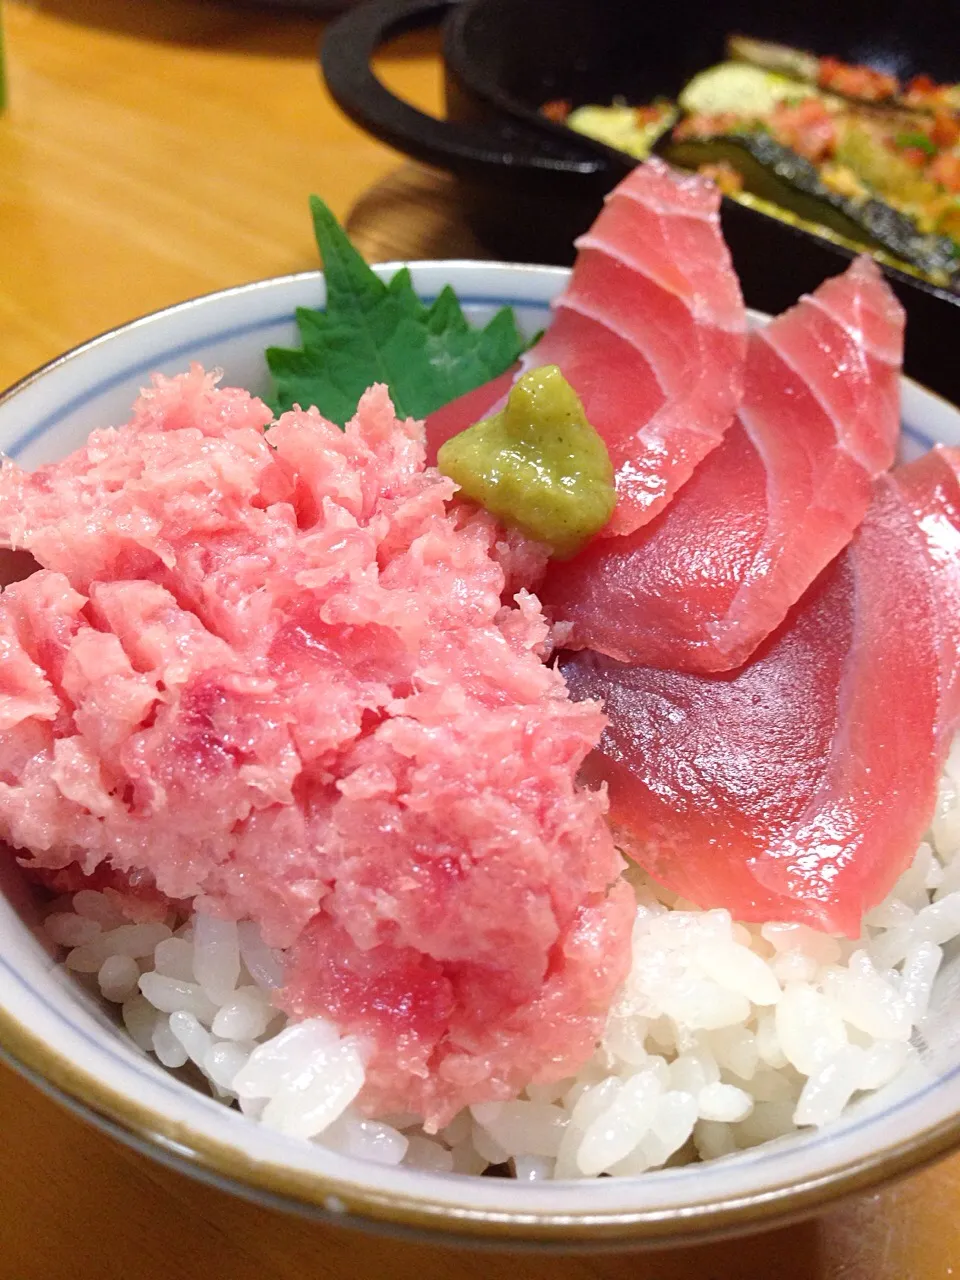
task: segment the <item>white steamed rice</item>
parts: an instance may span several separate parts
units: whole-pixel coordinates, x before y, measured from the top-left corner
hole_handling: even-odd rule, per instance
[[[736,924],[726,910],[694,910],[630,870],[638,898],[631,969],[596,1052],[575,1079],[530,1088],[516,1101],[479,1105],[461,1113],[439,1135],[427,1136],[412,1115],[365,1121],[352,1106],[364,1082],[362,1045],[320,1018],[288,1025],[270,1001],[282,978],[282,954],[266,948],[253,924],[234,925],[198,915],[131,925],[104,894],[86,890],[54,903],[44,925],[49,938],[66,951],[64,965],[95,983],[105,998],[117,1005],[132,1040],[171,1070],[192,1065],[206,1078],[213,1095],[272,1128],[358,1157],[437,1171],[476,1173],[507,1162],[521,1180],[637,1174],[661,1166],[720,1156],[838,1118],[853,1099],[890,1084],[917,1062],[916,1040],[946,944],[960,935],[960,737],[946,764],[930,834],[888,899],[867,915],[859,941],[834,938],[798,924]]]

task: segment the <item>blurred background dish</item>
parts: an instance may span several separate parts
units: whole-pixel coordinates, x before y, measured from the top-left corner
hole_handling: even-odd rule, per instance
[[[927,6],[923,23],[905,24],[894,0],[855,0],[831,10],[763,5],[757,0],[732,0],[720,6],[692,3],[681,20],[673,10],[616,0],[372,0],[346,12],[328,31],[321,57],[329,90],[343,110],[372,134],[423,162],[455,173],[472,227],[487,248],[505,259],[567,263],[573,238],[588,226],[605,194],[636,161],[628,155],[541,115],[542,104],[560,98],[575,106],[618,99],[643,104],[661,95],[675,95],[693,74],[723,59],[726,36],[738,31],[876,67],[904,78],[924,73],[944,81],[960,79],[953,53],[955,18],[945,3]],[[749,305],[776,312],[842,266],[854,251],[730,199],[724,199],[723,224]],[[906,371],[945,395],[960,395],[960,374],[953,354],[960,334],[960,295],[886,265],[886,272],[909,312]],[[369,64],[379,45],[406,30],[443,22],[447,120],[437,121],[396,98],[378,81]]]

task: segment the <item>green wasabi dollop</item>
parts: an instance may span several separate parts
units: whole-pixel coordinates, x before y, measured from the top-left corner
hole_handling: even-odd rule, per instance
[[[557,367],[550,364],[526,373],[513,387],[503,410],[452,437],[439,450],[437,467],[460,486],[465,495],[500,518],[550,546],[556,558],[569,558],[609,521],[616,502],[613,468],[604,442],[587,419],[578,396]]]

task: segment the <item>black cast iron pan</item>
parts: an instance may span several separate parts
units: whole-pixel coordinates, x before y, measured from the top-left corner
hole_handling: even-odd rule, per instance
[[[627,0],[368,0],[339,19],[329,30],[321,54],[323,72],[334,99],[355,122],[402,152],[457,175],[471,225],[490,250],[507,260],[566,263],[572,260],[572,241],[593,221],[605,194],[635,163],[630,157],[542,118],[541,103],[563,97],[575,105],[610,102],[615,95],[640,104],[661,94],[673,96],[694,73],[722,59],[726,35],[740,32],[879,67],[905,77],[924,72],[942,81],[960,81],[960,5],[948,0],[908,7],[899,0],[837,0],[831,5],[778,0],[688,0],[683,6]],[[845,265],[847,250],[725,198],[722,211],[723,225],[749,306],[776,313]],[[908,313],[906,372],[950,398],[960,400],[960,296],[884,268]],[[447,120],[437,121],[394,97],[375,77],[370,62],[378,46],[404,31],[443,22]]]

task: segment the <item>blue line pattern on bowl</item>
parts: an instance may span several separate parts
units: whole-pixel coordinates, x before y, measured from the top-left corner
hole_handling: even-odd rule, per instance
[[[190,356],[197,346],[195,342],[174,346],[146,361],[130,365],[95,384],[34,424],[15,440],[6,452],[12,458],[43,435],[63,417],[81,408],[92,399],[108,392],[127,380],[138,376],[147,378],[154,369],[167,362]],[[274,316],[230,328],[208,335],[204,341],[210,345],[246,336],[287,323],[294,324],[295,316],[288,311]],[[550,311],[549,303],[531,303],[529,299],[517,297],[486,297],[462,295],[460,301],[462,306],[510,307],[541,311],[548,316]],[[428,305],[436,300],[436,295],[423,294],[420,299]]]

